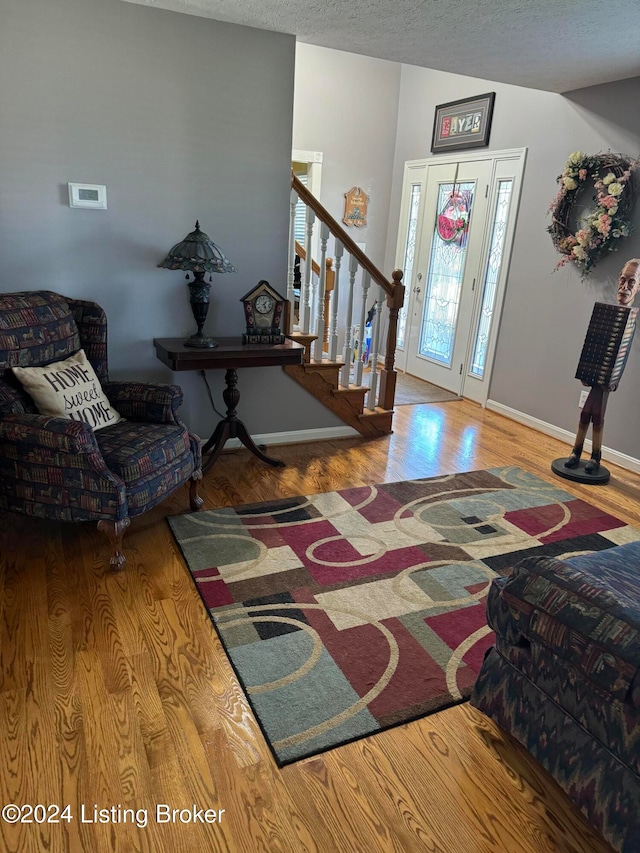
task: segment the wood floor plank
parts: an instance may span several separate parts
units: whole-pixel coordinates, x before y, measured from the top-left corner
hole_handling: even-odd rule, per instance
[[[312,832],[305,829],[304,823],[295,812],[288,791],[280,785],[279,773],[268,756],[263,760],[241,768],[228,748],[225,733],[220,730],[210,733],[204,744],[211,763],[216,767],[216,775],[219,788],[218,800],[225,808],[222,824],[233,833],[233,851],[249,850],[264,853],[292,851],[297,848],[301,851],[314,850],[309,844]],[[303,832],[295,832],[296,827],[303,827]],[[233,817],[241,814],[244,819],[238,820]],[[242,778],[242,783],[238,785],[238,777]]]
[[[282,772],[287,784],[287,788],[295,799],[298,807],[305,815],[306,820],[314,829],[314,837],[320,851],[358,849],[359,844],[364,849],[375,851],[382,850],[394,853],[412,849],[415,839],[413,834],[395,820],[390,820],[376,788],[372,786],[371,775],[359,773],[360,768],[350,760],[341,760],[340,749],[332,753],[315,757],[284,768]],[[363,838],[362,826],[368,830]]]
[[[26,687],[3,691],[0,695],[0,731],[2,735],[0,742],[0,766],[2,770],[0,784],[0,795],[3,805],[10,804],[20,806],[30,801],[31,792],[28,785],[29,747],[26,725]],[[31,848],[33,844],[33,838],[26,824],[12,823],[0,820],[0,838],[4,849],[13,853]]]
[[[106,543],[92,525],[66,525],[20,516],[0,516],[0,796],[4,802],[71,804],[74,821],[45,827],[0,823],[0,849],[17,853],[48,850],[58,853],[109,853],[113,851],[249,853],[340,853],[360,850],[369,853],[603,853],[610,849],[526,751],[466,703],[281,769],[277,767],[164,518],[189,511],[187,490],[183,488],[147,514],[134,519],[124,541],[127,565],[118,575],[108,572]],[[595,488],[555,478],[550,461],[569,452],[564,444],[464,400],[450,403],[398,407],[392,435],[371,441],[360,437],[272,448],[288,467],[271,469],[244,450],[224,453],[202,481],[205,509],[505,465],[519,466],[640,528],[640,477],[609,464],[611,483]],[[149,824],[79,822],[81,805],[88,811],[112,806],[144,810]],[[221,809],[221,823],[155,821],[158,802],[171,808]]]

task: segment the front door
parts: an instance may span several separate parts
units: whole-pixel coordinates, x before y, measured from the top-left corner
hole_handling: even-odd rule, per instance
[[[403,215],[405,219],[404,232],[399,237],[404,250],[398,261],[405,271],[406,299],[406,321],[402,324],[398,344],[398,365],[411,374],[482,403],[487,401],[489,374],[497,324],[493,321],[500,308],[515,217],[514,191],[517,177],[518,193],[525,152],[488,153],[454,161],[426,160],[407,164],[404,191]]]

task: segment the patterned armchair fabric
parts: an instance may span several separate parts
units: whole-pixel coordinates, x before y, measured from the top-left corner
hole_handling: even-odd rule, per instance
[[[200,442],[179,420],[177,414],[183,398],[179,386],[130,382],[110,382],[108,376],[106,315],[96,303],[70,299],[49,291],[0,294],[0,509],[66,521],[98,520],[99,526],[113,539],[115,548],[111,561],[114,568],[124,563],[120,539],[131,517],[150,509],[183,483],[190,482],[191,509],[197,509],[202,503],[195,487],[201,476]],[[110,401],[125,420],[96,432],[83,422],[39,415],[32,400],[11,372],[12,366],[41,366],[67,358],[83,347]]]
[[[632,853],[640,850],[640,543],[636,542],[564,560],[541,557],[524,558],[509,577],[493,580],[487,605],[487,619],[496,633],[496,645],[488,652],[470,701],[520,741],[549,772],[616,850]]]

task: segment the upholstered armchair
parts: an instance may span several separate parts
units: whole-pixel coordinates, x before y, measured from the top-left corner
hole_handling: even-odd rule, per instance
[[[182,401],[182,390],[176,385],[109,381],[107,358],[107,325],[104,310],[93,302],[71,299],[49,291],[0,293],[0,510],[71,522],[95,520],[112,543],[111,568],[118,569],[126,562],[122,550],[122,537],[132,518],[156,505],[182,484],[189,483],[190,508],[197,511],[203,503],[196,488],[202,475],[199,440],[178,420],[177,413]],[[119,413],[123,420],[96,430],[81,420],[39,414],[34,401],[14,375],[12,367],[40,367],[64,360],[83,349],[111,406]]]

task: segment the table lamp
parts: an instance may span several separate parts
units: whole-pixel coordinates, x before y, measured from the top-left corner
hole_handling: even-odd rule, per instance
[[[191,232],[180,242],[173,246],[166,257],[158,266],[162,268],[186,270],[192,312],[197,325],[197,332],[184,342],[185,346],[200,348],[211,348],[217,346],[217,342],[202,332],[209,308],[210,298],[211,275],[208,282],[204,282],[205,273],[216,273],[237,272],[236,268],[227,259],[220,248],[210,239],[208,235],[200,230],[199,221],[195,222],[195,230]],[[194,279],[189,281],[189,272],[193,273]]]

